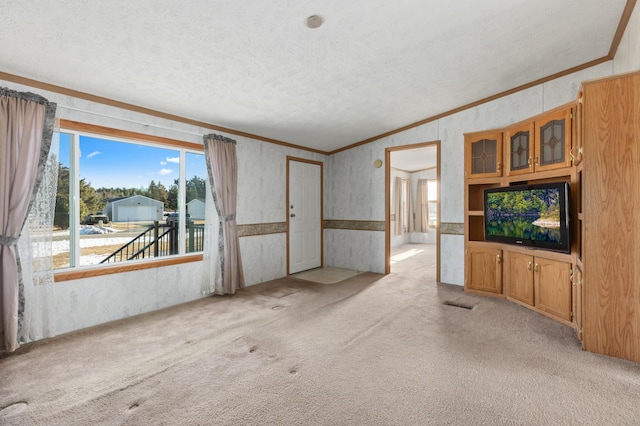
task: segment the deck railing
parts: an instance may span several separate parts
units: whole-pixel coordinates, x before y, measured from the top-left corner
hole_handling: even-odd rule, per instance
[[[153,225],[149,225],[147,229],[138,235],[104,259],[99,263],[106,263],[165,256],[179,254],[179,239],[177,222],[167,225],[154,221]],[[204,225],[197,225],[190,221],[187,225],[187,253],[203,251],[204,245]]]

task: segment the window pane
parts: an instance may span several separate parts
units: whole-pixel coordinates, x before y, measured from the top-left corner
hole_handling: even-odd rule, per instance
[[[437,219],[437,209],[438,193],[438,189],[437,180],[428,180],[427,184],[428,186],[428,201],[429,214],[428,227],[436,227]]]
[[[71,192],[73,179],[70,174],[71,156],[71,148],[74,135],[66,133],[60,133],[60,143],[58,163],[58,179],[55,210],[52,249],[54,269],[67,268],[73,265],[73,256],[70,255],[71,251],[70,238],[70,210],[72,207],[70,202],[73,198]]]
[[[80,265],[92,265],[178,254],[178,227],[164,220],[165,205],[169,204],[169,190],[179,176],[179,151],[175,150],[80,135],[79,189],[80,197],[78,217],[80,221]]]
[[[427,184],[428,186],[428,200],[431,201],[437,201],[438,197],[438,195],[437,180],[428,180]]]
[[[186,231],[186,252],[189,253],[203,251],[205,222],[206,192],[206,183],[207,175],[204,154],[191,153],[187,152],[185,161],[186,183],[185,187],[186,193],[186,216],[187,222]]]
[[[437,203],[435,202],[429,202],[429,215],[428,226],[431,227],[436,227],[437,219]]]

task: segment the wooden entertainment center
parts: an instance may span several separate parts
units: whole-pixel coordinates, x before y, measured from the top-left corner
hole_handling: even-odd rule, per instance
[[[640,362],[640,72],[583,82],[577,100],[506,128],[465,134],[465,291],[505,298],[574,328],[585,350]],[[569,182],[570,188],[571,252],[565,253],[486,241],[484,234],[484,189],[549,182]]]

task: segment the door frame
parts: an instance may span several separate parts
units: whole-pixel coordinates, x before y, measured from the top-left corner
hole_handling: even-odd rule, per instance
[[[390,197],[391,157],[391,152],[420,148],[435,145],[437,150],[437,156],[436,173],[438,198],[437,203],[436,238],[436,281],[440,283],[440,263],[441,253],[440,249],[441,243],[440,223],[441,219],[441,140],[386,148],[385,149],[385,274],[391,274],[391,268],[390,260],[391,254],[391,201]]]
[[[323,162],[290,156],[286,156],[286,204],[285,208],[286,218],[286,275],[290,276],[290,222],[289,217],[290,193],[289,189],[290,185],[290,162],[293,161],[307,163],[320,166],[320,261],[321,259],[320,267],[324,268],[324,219],[323,214],[324,208],[323,179]]]

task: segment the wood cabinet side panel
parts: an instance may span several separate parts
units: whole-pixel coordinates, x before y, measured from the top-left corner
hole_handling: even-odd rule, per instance
[[[636,75],[585,85],[583,92],[584,141],[583,152],[583,216],[583,239],[584,313],[584,343],[587,350],[640,362],[640,231],[640,75]]]
[[[573,299],[574,326],[577,332],[578,339],[583,342],[583,312],[583,295],[582,274],[580,267],[576,265],[574,272],[574,276],[572,281]]]

